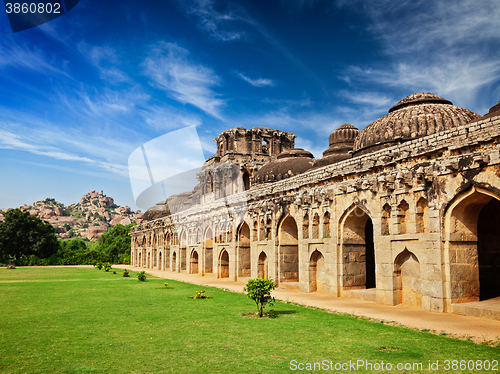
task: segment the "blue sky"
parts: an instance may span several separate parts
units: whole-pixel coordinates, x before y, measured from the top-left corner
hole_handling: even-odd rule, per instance
[[[215,152],[214,138],[223,130],[233,127],[266,126],[294,132],[297,136],[296,146],[309,150],[318,158],[328,146],[328,135],[342,123],[350,123],[361,129],[384,114],[400,99],[414,92],[432,92],[452,101],[456,105],[484,114],[500,100],[500,6],[498,0],[401,1],[325,0],[228,1],[207,0],[121,1],[80,0],[79,4],[67,14],[39,27],[12,34],[5,19],[0,18],[0,190],[0,208],[15,207],[50,197],[67,204],[77,202],[85,192],[102,189],[119,204],[136,208],[130,184],[127,165],[128,156],[142,144],[174,130],[196,124],[206,158]]]

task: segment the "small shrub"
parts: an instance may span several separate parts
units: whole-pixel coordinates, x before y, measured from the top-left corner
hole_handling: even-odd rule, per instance
[[[248,297],[252,299],[256,303],[258,311],[257,313],[259,317],[263,317],[263,309],[266,304],[273,305],[275,299],[271,295],[271,291],[275,289],[275,285],[271,278],[263,279],[258,278],[254,278],[249,280],[245,286],[244,291],[248,293]]]
[[[101,270],[103,266],[104,265],[100,262],[97,262],[96,265],[95,265],[97,269]]]
[[[141,271],[138,275],[138,280],[142,282],[145,282],[147,278],[145,271]]]
[[[168,288],[168,283],[164,283],[164,287],[167,288]]]
[[[193,299],[206,299],[210,298],[209,296],[205,295],[205,290],[201,291],[196,292],[196,293],[193,297]]]
[[[123,277],[129,277],[129,271],[128,270],[124,270]]]
[[[104,264],[104,268],[107,273],[112,267],[112,264],[108,262],[109,263]]]
[[[113,271],[113,274],[116,274],[116,271]]]

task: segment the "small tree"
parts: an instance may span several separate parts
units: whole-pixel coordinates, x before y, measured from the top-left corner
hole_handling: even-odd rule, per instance
[[[138,280],[142,282],[145,282],[147,278],[145,271],[140,271],[142,272],[138,273]]]
[[[266,304],[273,305],[275,299],[271,295],[271,291],[275,289],[275,285],[271,278],[263,279],[259,278],[249,279],[243,290],[248,293],[248,297],[253,300],[254,300],[257,306],[259,318],[263,316],[263,309]]]

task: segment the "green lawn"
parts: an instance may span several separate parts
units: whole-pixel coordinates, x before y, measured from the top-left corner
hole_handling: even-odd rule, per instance
[[[378,373],[428,373],[428,363],[439,361],[439,370],[431,372],[455,372],[444,368],[445,360],[476,360],[489,360],[490,364],[500,359],[500,349],[421,332],[279,302],[273,307],[278,313],[277,319],[260,319],[245,317],[241,314],[256,311],[255,304],[244,295],[168,280],[170,289],[161,288],[166,280],[150,277],[142,284],[131,271],[131,278],[123,278],[121,269],[115,274],[92,268],[19,268],[12,270],[1,268],[0,273],[0,373],[263,373],[304,372],[299,365],[327,360],[332,365],[366,360],[373,364],[393,364],[393,370],[372,370]],[[397,370],[396,364],[422,363],[422,371],[417,368]],[[204,289],[211,299],[194,300],[187,298]],[[367,372],[364,367],[354,370],[333,370],[328,372]],[[316,366],[316,372],[327,372]]]

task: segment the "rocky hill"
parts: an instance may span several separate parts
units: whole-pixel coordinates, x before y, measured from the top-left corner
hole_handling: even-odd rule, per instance
[[[37,201],[30,205],[24,204],[20,209],[29,211],[29,213],[49,222],[56,228],[58,238],[86,238],[91,241],[95,241],[110,228],[118,224],[126,225],[132,223],[141,223],[143,214],[138,212],[131,210],[129,206],[121,207],[115,204],[113,198],[105,196],[102,190],[99,193],[94,190],[82,196],[79,203],[66,206],[52,198],[48,198],[42,201]],[[0,221],[4,221],[2,213],[9,209],[4,209],[0,211]]]

